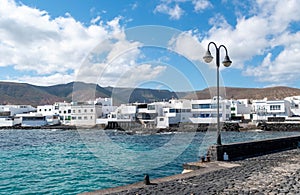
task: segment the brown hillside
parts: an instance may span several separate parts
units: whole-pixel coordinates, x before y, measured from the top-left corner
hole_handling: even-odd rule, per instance
[[[286,97],[300,95],[300,89],[296,88],[284,87],[278,86],[280,87],[259,88],[247,88],[221,87],[220,90],[220,95],[228,99],[259,99],[268,98],[268,100],[276,100],[283,99]],[[196,92],[197,96],[197,98],[202,99],[209,99],[217,94],[215,86],[211,88],[207,88],[203,90],[199,91]],[[194,99],[196,97],[190,94],[186,96],[183,98]]]

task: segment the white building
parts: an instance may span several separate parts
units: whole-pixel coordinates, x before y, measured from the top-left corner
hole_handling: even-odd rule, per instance
[[[291,116],[294,117],[300,117],[300,96],[294,96],[290,97],[287,97],[283,100],[286,100],[290,102],[291,110]]]
[[[0,112],[10,112],[10,116],[13,116],[17,114],[26,113],[35,112],[36,110],[36,108],[35,108],[30,105],[0,105]]]
[[[247,99],[241,99],[237,100],[229,100],[231,104],[231,119],[233,120],[237,119],[239,120],[248,119],[248,120],[252,119],[251,111],[252,107],[250,103],[249,105],[249,100]]]
[[[120,106],[116,108],[117,109],[109,114],[108,115],[108,121],[111,122],[132,122],[136,121],[137,106],[135,105],[131,105],[121,104]]]
[[[71,123],[71,105],[70,103],[62,102],[58,102],[53,105],[48,105],[38,106],[37,109],[37,113],[41,114],[46,117],[47,120],[50,125],[53,125],[61,123],[61,124],[68,125]],[[57,118],[57,115],[59,117]]]
[[[189,119],[192,117],[191,106],[191,100],[181,99],[173,99],[168,101],[168,103],[164,105],[163,110],[163,114],[158,116],[157,121],[157,127],[160,128],[165,128],[174,125],[178,125],[181,123],[186,123],[193,122]]]
[[[71,125],[80,126],[85,126],[89,127],[97,125],[96,124],[96,120],[97,118],[101,118],[102,114],[101,105],[94,104],[80,103],[73,103],[71,106]]]
[[[269,100],[263,99],[265,100],[253,100],[252,104],[253,120],[255,122],[263,121],[267,121],[269,117],[282,117],[286,118],[290,116],[291,116],[291,105],[289,101],[285,100]]]
[[[4,111],[0,112],[0,127],[10,127],[14,126],[14,120],[12,116],[10,116],[10,112],[8,111]]]
[[[101,97],[97,98],[94,102],[94,104],[101,105],[102,109],[102,116],[100,117],[104,118],[108,118],[108,114],[109,114],[117,109],[117,106],[113,106],[113,102],[112,98],[102,98]]]
[[[14,116],[17,114],[28,113],[36,111],[36,108],[35,108],[30,105],[0,105],[0,126],[3,127],[10,127],[18,124],[20,122],[14,120]]]
[[[217,123],[217,97],[215,97],[211,100],[212,99],[202,100],[191,100],[191,107],[192,117],[190,118],[192,122],[197,124],[204,123]],[[230,118],[231,111],[230,107],[231,103],[227,100],[223,100],[221,97],[219,101],[220,101],[219,114],[220,122],[228,121]]]
[[[146,127],[168,128],[169,126],[178,125],[181,123],[217,123],[217,116],[216,97],[215,99],[203,100],[195,100],[177,99],[173,99],[167,102],[155,102],[147,104],[145,103],[135,103],[131,105],[126,105],[124,104],[118,107],[115,111],[110,113],[108,120],[110,122],[135,122],[137,121]],[[225,121],[230,119],[230,101],[220,99],[220,122]]]
[[[44,126],[48,124],[46,120],[46,117],[40,114],[36,113],[29,113],[25,114],[16,114],[14,118],[14,124],[17,125],[21,125],[23,127],[35,127]]]

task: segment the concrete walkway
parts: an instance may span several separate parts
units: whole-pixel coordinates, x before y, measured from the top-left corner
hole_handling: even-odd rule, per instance
[[[152,180],[150,185],[145,185],[141,182],[130,185],[87,193],[86,194],[154,194],[190,194],[243,194],[300,194],[300,149],[293,149],[295,150],[290,150],[247,159],[239,161],[235,161],[227,163],[221,162],[213,162],[205,164],[206,167],[192,172],[159,179]]]

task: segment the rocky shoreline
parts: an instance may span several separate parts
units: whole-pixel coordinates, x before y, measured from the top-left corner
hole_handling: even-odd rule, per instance
[[[35,126],[37,127],[29,126],[6,126],[0,127],[0,129],[19,129],[23,130],[38,129],[53,129],[70,130],[77,129],[77,127],[76,126],[66,125],[56,125],[50,126],[51,125],[47,126]]]
[[[180,195],[187,194],[220,194],[224,195],[239,194],[289,194],[300,194],[300,149],[293,149],[295,150],[290,150],[247,159],[239,161],[235,161],[232,163],[239,165],[229,168],[217,168],[206,172],[202,170],[196,171],[192,175],[189,173],[185,174],[181,174],[181,177],[161,182],[160,179],[151,181],[151,185],[147,185],[140,183],[130,186],[127,188],[119,188],[119,191],[107,190],[102,190],[85,194],[111,194],[115,195],[130,194],[176,194]]]

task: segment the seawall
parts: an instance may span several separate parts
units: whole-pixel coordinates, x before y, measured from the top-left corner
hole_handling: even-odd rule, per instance
[[[209,147],[208,154],[213,162],[215,160],[221,161],[224,160],[223,158],[225,151],[228,156],[230,160],[234,160],[245,159],[243,158],[258,156],[275,152],[287,150],[296,148],[300,146],[300,136],[291,136],[289,137],[278,138],[272,139],[268,139],[257,141],[253,141],[236,143],[220,145],[214,145]]]
[[[170,194],[181,195],[185,194],[189,195],[194,194],[204,194],[202,195],[219,194],[227,195],[236,194],[300,194],[300,149],[294,149],[260,156],[232,162],[220,162],[220,161],[204,163],[203,167],[197,170],[188,173],[157,179],[150,180],[150,185],[146,185],[142,181],[134,184],[107,189],[84,193],[86,195],[102,195],[106,194],[115,195],[140,194]]]

